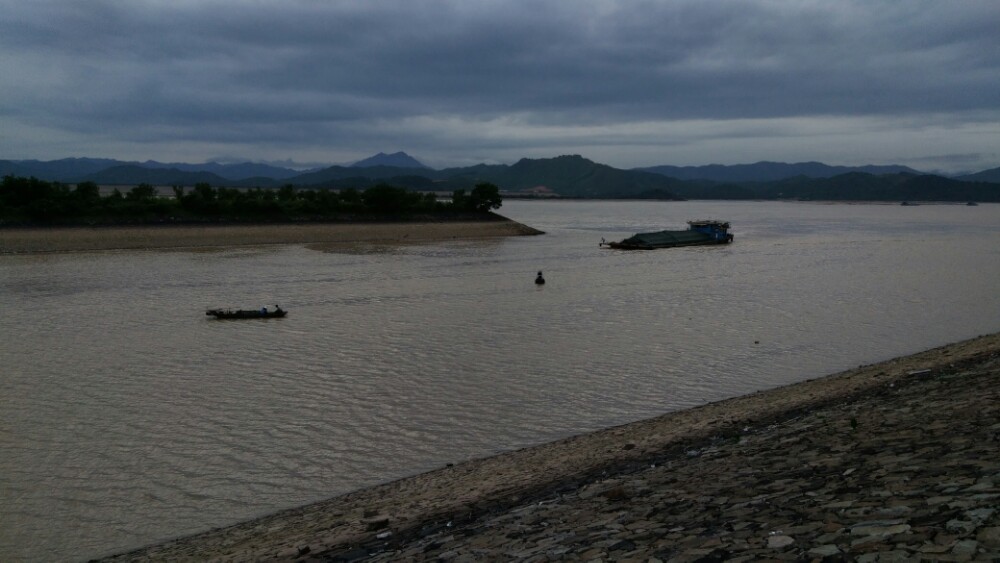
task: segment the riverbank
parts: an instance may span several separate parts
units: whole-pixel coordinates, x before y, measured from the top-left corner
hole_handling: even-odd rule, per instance
[[[248,522],[116,556],[112,560],[477,560],[719,560],[848,558],[868,561],[883,557],[946,560],[992,559],[1000,555],[1000,400],[1000,334],[993,334],[825,377],[493,457],[466,462]]]
[[[399,244],[454,239],[472,239],[543,234],[542,232],[512,220],[503,219],[487,221],[370,223],[363,222],[335,223],[181,225],[29,228],[0,228],[0,254],[147,249],[201,248],[277,244],[349,245],[358,244]]]

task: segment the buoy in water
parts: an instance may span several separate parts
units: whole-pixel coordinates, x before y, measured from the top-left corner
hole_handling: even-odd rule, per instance
[[[535,284],[540,285],[545,284],[545,279],[544,279],[541,271],[539,271],[535,279]]]

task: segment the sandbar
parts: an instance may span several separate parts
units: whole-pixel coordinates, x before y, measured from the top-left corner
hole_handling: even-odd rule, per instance
[[[20,228],[0,228],[0,254],[18,254],[115,250],[203,248],[281,244],[348,245],[362,243],[389,244],[403,244],[455,239],[475,239],[542,234],[539,230],[505,218],[483,221],[405,222],[372,223],[368,222],[269,224],[254,224],[122,226]]]

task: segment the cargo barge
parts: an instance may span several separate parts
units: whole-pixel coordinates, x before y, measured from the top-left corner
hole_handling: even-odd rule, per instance
[[[726,244],[731,243],[734,238],[733,234],[729,233],[730,223],[726,221],[710,220],[688,221],[689,228],[685,230],[669,230],[647,233],[639,233],[618,242],[605,242],[603,238],[599,246],[622,250],[646,250],[687,246]]]

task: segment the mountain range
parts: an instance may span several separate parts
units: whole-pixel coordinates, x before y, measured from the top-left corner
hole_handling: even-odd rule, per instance
[[[480,165],[434,170],[402,151],[391,154],[381,153],[354,163],[304,171],[256,163],[223,164],[212,162],[201,164],[120,161],[109,159],[72,158],[50,161],[24,160],[0,160],[0,175],[32,176],[42,180],[74,183],[89,181],[102,185],[133,186],[140,184],[192,186],[204,182],[216,187],[253,187],[272,188],[288,185],[307,188],[365,188],[383,182],[414,190],[451,192],[456,189],[469,189],[482,181],[498,185],[504,193],[587,198],[726,199],[755,199],[759,198],[916,200],[924,199],[1000,201],[1000,167],[954,178],[928,174],[900,165],[845,167],[813,162],[796,163],[760,162],[753,164],[693,166],[657,166],[627,170],[597,163],[577,155],[521,160],[511,165]]]
[[[919,174],[923,173],[908,167],[899,165],[871,165],[851,167],[845,166],[831,166],[818,162],[786,163],[761,161],[753,164],[689,166],[683,167],[664,165],[637,169],[685,180],[708,180],[716,182],[770,182],[798,176],[814,178],[827,178],[851,172],[862,172],[875,175],[904,173]]]

